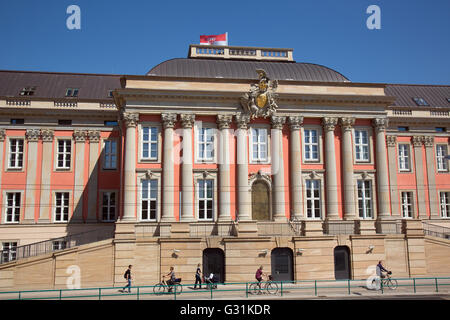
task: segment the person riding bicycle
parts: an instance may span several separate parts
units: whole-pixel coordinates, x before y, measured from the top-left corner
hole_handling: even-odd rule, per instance
[[[172,286],[175,284],[176,280],[174,269],[174,268],[172,265],[168,274],[162,277],[164,278],[168,276],[169,278],[169,280],[167,280],[168,288],[169,286],[168,291],[171,292],[172,290]]]
[[[381,290],[381,279],[385,278],[386,276],[382,273],[385,272],[388,274],[391,274],[392,272],[384,268],[381,260],[380,260],[377,265],[376,268],[377,279],[376,280],[376,288],[377,290]]]
[[[258,285],[260,289],[261,287],[261,281],[263,280],[263,276],[264,276],[267,274],[263,273],[263,266],[260,266],[257,270],[255,274],[255,277],[258,282]]]

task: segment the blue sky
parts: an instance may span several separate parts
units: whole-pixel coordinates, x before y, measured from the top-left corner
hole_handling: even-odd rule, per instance
[[[16,0],[0,0],[0,69],[65,72],[129,74],[144,74],[154,66],[167,59],[187,56],[189,43],[199,43],[200,34],[217,34],[229,32],[229,45],[236,45],[293,48],[295,61],[320,64],[337,70],[354,82],[430,84],[450,84],[450,0],[389,0],[286,0],[280,1],[270,0],[210,1],[196,0],[177,1],[129,0],[125,1],[101,0]],[[366,25],[368,5],[377,4],[381,10],[381,30],[369,30]],[[67,30],[67,6],[77,4],[81,10],[81,30]]]

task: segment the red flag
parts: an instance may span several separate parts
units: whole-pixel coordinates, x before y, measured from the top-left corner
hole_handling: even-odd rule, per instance
[[[200,44],[205,45],[222,45],[227,46],[228,44],[228,33],[223,33],[225,34],[215,35],[201,35],[200,38]]]

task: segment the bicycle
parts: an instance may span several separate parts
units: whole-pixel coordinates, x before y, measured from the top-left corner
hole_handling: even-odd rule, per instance
[[[392,290],[394,290],[398,287],[398,283],[397,280],[391,278],[390,276],[392,273],[393,272],[388,272],[385,278],[380,278],[382,287],[387,287]],[[375,286],[375,280],[376,282],[375,278],[372,282],[373,286]]]
[[[272,277],[270,274],[267,281],[261,282],[255,282],[250,284],[249,288],[249,292],[252,294],[261,294],[265,292],[266,290],[269,294],[273,294],[276,295],[278,292],[278,287],[277,283],[272,281]]]
[[[175,293],[177,294],[181,294],[182,290],[181,279],[176,279],[180,281],[176,281],[172,284],[168,284],[165,280],[165,278],[163,275],[163,279],[157,284],[153,287],[153,292],[158,295],[163,294],[167,291],[167,293],[177,292]]]

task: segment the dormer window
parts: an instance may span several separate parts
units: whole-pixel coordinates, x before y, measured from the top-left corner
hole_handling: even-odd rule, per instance
[[[108,90],[108,97],[113,98],[113,90]]]
[[[22,96],[30,96],[34,95],[36,88],[37,87],[25,87],[21,89],[20,94]]]
[[[429,105],[423,98],[419,97],[414,97],[413,99],[418,106],[427,106]]]
[[[77,88],[67,88],[66,93],[66,97],[77,97],[78,95],[79,89]]]

